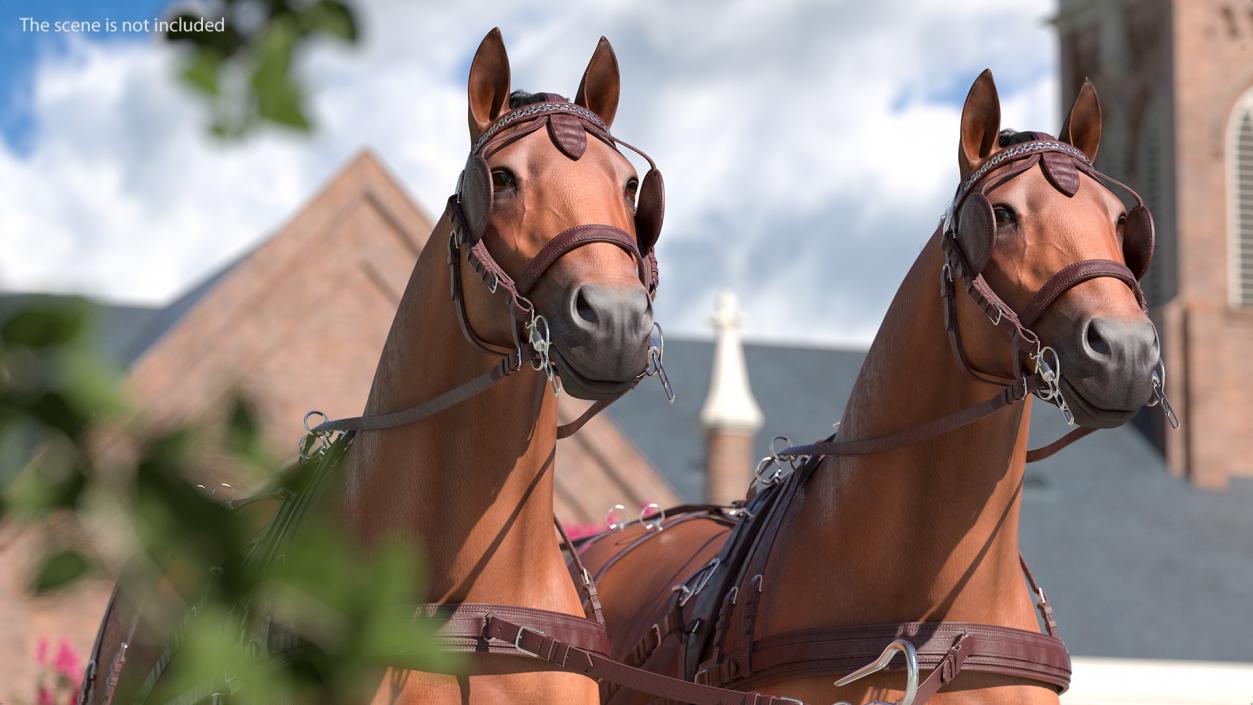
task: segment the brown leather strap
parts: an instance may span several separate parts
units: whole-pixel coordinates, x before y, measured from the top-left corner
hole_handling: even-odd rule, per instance
[[[624,392],[611,398],[598,400],[590,406],[578,417],[574,420],[558,427],[557,434],[557,439],[563,439],[571,436],[578,431],[590,420],[626,393]]]
[[[1076,441],[1081,439],[1092,433],[1098,429],[1090,428],[1077,428],[1072,430],[1060,438],[1047,445],[1040,448],[1029,450],[1026,457],[1026,462],[1030,463],[1039,461],[1049,457]]]
[[[563,545],[569,556],[576,573],[574,577],[576,587],[580,587],[586,598],[595,620],[603,627],[605,622],[602,606],[594,580],[583,562],[578,549],[567,533],[558,517],[554,514],[554,523]]]
[[[602,224],[585,224],[566,229],[550,240],[530,262],[515,282],[519,295],[528,296],[532,288],[549,268],[559,259],[570,251],[592,243],[607,243],[616,245],[630,254],[639,267],[641,279],[646,288],[651,288],[651,269],[644,265],[643,258],[633,237],[620,228]]]
[[[1144,295],[1133,273],[1123,264],[1112,260],[1098,259],[1090,259],[1075,262],[1064,267],[1048,279],[1023,310],[1019,318],[1023,326],[1030,327],[1056,299],[1073,287],[1090,279],[1106,277],[1120,279],[1135,293],[1142,309],[1146,306]]]
[[[515,373],[521,368],[520,359],[510,356],[479,376],[419,405],[391,413],[327,420],[312,429],[313,434],[353,431],[372,431],[392,428],[418,422],[458,404],[484,391],[506,377]]]
[[[534,628],[532,624],[520,624],[501,614],[488,618],[482,634],[508,652],[530,655],[555,666],[561,670],[620,685],[630,689],[693,705],[805,705],[798,700],[748,691],[739,691],[698,684],[629,666],[604,656],[602,652],[586,649]]]
[[[601,624],[583,617],[534,608],[488,603],[432,603],[419,606],[414,614],[416,619],[437,619],[443,622],[434,635],[440,648],[447,651],[465,653],[497,653],[518,655],[528,653],[525,649],[521,651],[513,645],[514,635],[505,640],[511,643],[499,643],[502,638],[490,629],[492,622],[499,620],[505,624],[526,625],[513,630],[525,629],[528,634],[540,636],[589,652],[604,654],[608,652],[609,644],[607,634]],[[522,647],[535,646],[534,640],[527,640]]]
[[[787,459],[805,456],[845,456],[875,454],[909,446],[954,431],[988,416],[1005,407],[1021,402],[1028,394],[1040,388],[1042,383],[1038,377],[1034,376],[1020,379],[1002,388],[1000,393],[978,404],[899,432],[875,438],[854,440],[835,440],[806,445],[799,445],[786,448],[778,454],[779,458]]]
[[[735,678],[728,682],[740,685],[786,677],[848,673],[876,659],[886,644],[900,637],[910,641],[917,650],[920,669],[935,669],[942,665],[958,637],[976,638],[966,643],[961,656],[965,670],[999,674],[1033,681],[1063,692],[1069,685],[1071,670],[1069,655],[1063,643],[1055,637],[1006,627],[960,622],[939,622],[848,626],[798,630],[765,637],[753,643],[753,673],[751,678]],[[727,661],[739,660],[742,654],[729,654]],[[954,670],[943,682],[948,683],[957,674]],[[897,663],[888,668],[899,670],[904,666]]]

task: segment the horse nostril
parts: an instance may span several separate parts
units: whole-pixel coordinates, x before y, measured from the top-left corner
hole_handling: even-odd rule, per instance
[[[1085,343],[1089,350],[1097,356],[1108,357],[1111,352],[1110,344],[1104,335],[1100,332],[1099,319],[1093,319],[1089,320],[1086,326],[1085,335]]]
[[[588,300],[585,294],[585,289],[581,286],[575,295],[575,313],[582,320],[594,325],[598,323],[598,316],[596,310]]]

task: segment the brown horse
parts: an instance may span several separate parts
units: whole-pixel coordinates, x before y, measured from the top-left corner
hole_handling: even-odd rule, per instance
[[[451,202],[417,261],[382,352],[366,409],[367,416],[323,428],[355,431],[340,482],[332,487],[332,508],[366,549],[397,537],[421,547],[428,594],[414,596],[414,603],[495,603],[528,607],[583,617],[582,601],[567,571],[553,528],[553,474],[557,432],[556,373],[564,390],[583,399],[610,400],[634,387],[649,362],[655,261],[649,252],[660,228],[660,175],[646,177],[636,214],[639,178],[608,132],[620,97],[618,65],[610,44],[601,38],[572,103],[554,94],[511,93],[509,64],[500,30],[492,30],[481,43],[471,65],[468,84],[470,160]],[[598,703],[595,682],[569,673],[543,672],[520,654],[488,654],[474,660],[474,674],[460,677],[399,670],[387,672],[372,701],[378,703]],[[133,614],[140,601],[121,594],[107,616],[93,661],[101,673],[85,702],[107,703],[113,688],[101,685],[126,647],[132,653],[126,669],[146,676],[153,659],[138,659]],[[361,425],[416,406],[420,422]],[[466,397],[440,405],[451,391],[467,390]]]
[[[1040,308],[1036,293],[1074,262],[1100,260],[1086,279],[1054,286],[1031,327],[1063,365],[1056,398],[1085,430],[1124,424],[1153,395],[1159,345],[1134,281],[1147,265],[1142,219],[1083,167],[1095,157],[1100,137],[1100,110],[1094,88],[1084,83],[1057,142],[1040,133],[999,132],[1000,104],[990,72],[985,71],[974,83],[963,107],[958,164],[962,181],[982,183],[988,203],[983,244],[968,241],[966,227],[978,231],[980,215],[961,210],[960,257],[969,271],[954,271],[944,225],[934,233],[904,280],[871,346],[832,444],[868,439],[869,448],[814,458],[791,488],[791,499],[760,565],[719,590],[710,586],[727,579],[713,563],[745,511],[688,514],[670,518],[661,532],[638,526],[593,540],[583,556],[599,584],[615,656],[655,671],[710,684],[787,696],[812,704],[901,697],[907,684],[901,673],[877,673],[840,688],[832,682],[878,654],[892,637],[871,637],[868,655],[833,668],[836,645],[831,641],[773,665],[765,652],[804,630],[925,622],[968,622],[1037,632],[1041,630],[1020,562],[1018,528],[1031,404],[1010,402],[975,422],[930,434],[922,441],[878,442],[984,402],[1044,356],[1039,346],[1031,359],[1008,341],[1001,318],[1025,321],[1027,307]],[[957,664],[932,703],[1056,703],[1061,685],[967,668],[950,683]],[[978,272],[1009,308],[1003,315],[957,290],[954,343],[946,335],[944,290]],[[680,606],[707,597],[718,604],[703,624]],[[650,698],[620,688],[607,700],[613,704],[649,702]],[[925,628],[902,634],[918,642],[929,636]],[[753,663],[735,645],[753,644]],[[1069,661],[1058,641],[1061,663],[1068,679]],[[1028,161],[1012,156],[1043,148]]]

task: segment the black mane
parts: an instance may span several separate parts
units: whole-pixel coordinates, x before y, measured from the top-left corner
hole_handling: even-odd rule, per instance
[[[542,93],[532,93],[522,90],[516,90],[510,93],[509,102],[510,110],[517,109],[528,104],[544,102],[546,96]]]
[[[1037,140],[1035,133],[1028,131],[1018,131],[1011,129],[1005,129],[1000,131],[998,138],[998,145],[1002,148],[1008,147],[1012,145],[1030,142]]]

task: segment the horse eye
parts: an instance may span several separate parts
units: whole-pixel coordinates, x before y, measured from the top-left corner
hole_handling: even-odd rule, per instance
[[[627,182],[624,190],[626,198],[631,201],[635,201],[639,186],[638,178],[632,177]]]
[[[516,177],[510,170],[503,168],[498,168],[491,171],[493,189],[498,190],[513,188],[517,182]]]
[[[1118,227],[1121,228],[1125,226],[1127,221],[1127,216],[1125,212],[1118,217],[1117,224]]]
[[[1004,205],[996,205],[993,209],[997,227],[1010,225],[1016,223],[1016,215],[1011,207]]]

